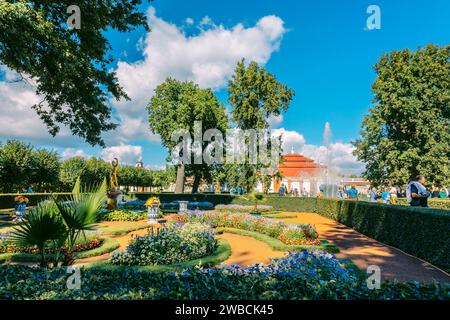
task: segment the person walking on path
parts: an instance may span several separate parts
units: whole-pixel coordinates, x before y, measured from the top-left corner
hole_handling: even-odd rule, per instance
[[[414,180],[409,183],[407,190],[407,199],[408,203],[412,206],[419,207],[428,207],[428,198],[430,194],[426,189],[424,185],[426,181],[424,175],[417,175]]]

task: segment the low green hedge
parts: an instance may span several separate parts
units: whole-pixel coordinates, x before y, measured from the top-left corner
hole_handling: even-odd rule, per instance
[[[450,210],[450,199],[431,198],[429,199],[428,200],[428,204],[430,208],[441,209]],[[406,198],[398,198],[396,202],[400,205],[408,205],[407,200]]]
[[[21,195],[29,199],[29,201],[28,205],[30,206],[34,206],[38,204],[39,202],[50,199],[53,196],[57,198],[60,197],[68,196],[72,193],[33,193],[29,194],[25,193],[26,194],[0,194],[0,209],[7,209],[14,208],[15,204],[15,197]]]

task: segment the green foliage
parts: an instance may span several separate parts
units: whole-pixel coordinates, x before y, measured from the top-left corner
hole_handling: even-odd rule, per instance
[[[122,98],[129,98],[119,85],[115,74],[110,67],[112,60],[109,54],[111,47],[104,33],[105,30],[114,29],[124,33],[141,26],[147,27],[145,14],[138,11],[141,0],[125,1],[78,1],[74,3],[80,7],[82,28],[69,30],[66,20],[70,17],[66,8],[73,3],[69,1],[0,1],[0,63],[20,73],[17,81],[21,81],[24,75],[32,78],[37,85],[36,92],[44,99],[33,107],[53,136],[59,131],[59,126],[63,124],[70,128],[73,134],[84,138],[88,143],[104,145],[101,135],[103,131],[114,129],[116,125],[110,122],[111,112],[108,102],[111,96],[118,100]]]
[[[36,186],[38,191],[42,191],[48,189],[53,190],[57,187],[58,183],[58,176],[60,172],[59,156],[56,151],[51,151],[44,149],[37,149],[32,152],[31,170],[31,174],[29,178],[29,183]]]
[[[29,213],[24,215],[24,223],[16,226],[12,234],[12,241],[19,246],[37,246],[41,254],[41,266],[46,265],[45,258],[45,246],[48,241],[54,241],[55,247],[63,248],[65,246],[63,261],[66,265],[72,263],[74,249],[80,236],[92,228],[97,219],[97,214],[106,198],[106,179],[101,186],[94,190],[81,190],[80,184],[76,184],[72,195],[67,198],[71,201],[62,202],[56,201],[42,202],[32,209]],[[58,261],[58,254],[55,261]]]
[[[66,236],[66,229],[63,221],[54,203],[41,203],[25,215],[23,223],[16,226],[11,235],[11,241],[19,247],[24,247],[37,246],[41,255],[40,263],[42,267],[46,265],[45,254],[45,247],[48,241],[52,241],[58,243],[60,247],[64,244],[64,240]]]
[[[444,184],[450,182],[450,46],[441,47],[430,45],[414,52],[407,49],[383,55],[375,66],[377,77],[373,85],[374,99],[375,104],[364,119],[362,125],[361,138],[355,142],[356,149],[355,153],[359,159],[365,163],[366,169],[365,177],[376,185],[403,185],[409,182],[410,178],[419,174],[424,175],[430,183]]]
[[[19,190],[28,187],[29,182],[33,172],[33,149],[31,145],[22,143],[16,140],[8,141],[8,142],[0,148],[0,189],[4,192],[9,192]]]
[[[122,210],[117,210],[109,212],[107,212],[99,215],[99,220],[102,221],[138,221],[143,220],[147,218],[147,214],[144,212],[138,212]]]
[[[187,223],[181,226],[176,224],[172,224],[160,230],[156,235],[139,237],[133,239],[125,251],[121,251],[113,253],[110,263],[117,264],[133,265],[172,264],[197,259],[211,254],[215,250],[217,243],[214,237],[214,232],[208,225],[197,223]]]
[[[86,160],[81,157],[72,157],[61,162],[60,169],[59,178],[62,189],[67,191],[72,189],[78,179],[82,176],[83,172],[86,168]]]
[[[272,115],[277,116],[281,114],[281,111],[287,111],[288,107],[294,95],[294,91],[281,83],[276,79],[274,75],[266,71],[264,67],[259,66],[256,62],[251,62],[246,68],[244,59],[238,63],[232,78],[229,82],[228,92],[229,96],[229,104],[233,107],[232,114],[232,119],[240,129],[263,129],[268,128],[267,118]]]
[[[40,202],[54,198],[58,199],[66,197],[70,193],[56,193],[52,194],[46,193],[34,193],[30,194],[22,194],[23,196],[27,197],[30,201],[28,205],[31,206],[35,206]],[[15,203],[14,198],[21,194],[12,193],[7,193],[9,194],[0,194],[0,209],[9,209],[14,208]]]
[[[178,142],[172,140],[172,136],[176,131],[184,130],[194,136],[194,129],[195,121],[201,121],[203,133],[209,129],[217,129],[223,132],[228,128],[228,119],[226,114],[224,105],[220,104],[211,89],[201,89],[198,85],[191,82],[183,82],[169,78],[155,89],[155,94],[151,99],[147,107],[149,115],[149,127],[152,132],[160,135],[163,144],[171,152]],[[194,165],[178,164],[177,181],[176,191],[182,193],[184,189],[184,169],[190,175],[194,175],[196,179],[194,188],[194,192],[201,178],[211,179],[208,165],[204,163]],[[209,142],[204,140],[202,148],[204,151]],[[194,163],[193,158],[190,163]]]
[[[450,210],[450,199],[441,199],[431,198],[429,199],[428,200],[428,204],[430,208],[441,209],[446,210]],[[402,205],[409,206],[409,205],[406,198],[398,198],[397,200],[397,204]]]
[[[273,74],[266,71],[264,67],[260,66],[255,62],[250,63],[246,67],[244,59],[237,64],[232,78],[229,82],[228,91],[230,104],[233,108],[231,112],[232,120],[237,124],[237,128],[245,130],[250,129],[267,129],[269,126],[267,119],[271,116],[279,116],[283,111],[287,111],[288,107],[291,102],[294,95],[294,91],[278,81]],[[232,186],[242,186],[247,192],[251,192],[258,181],[265,180],[267,183],[268,177],[261,174],[261,169],[265,166],[259,162],[257,165],[251,163],[247,158],[245,164],[237,164],[225,165],[227,179]],[[267,151],[272,148],[272,142],[269,138]],[[252,145],[249,140],[247,145]],[[261,149],[257,152],[263,152]]]

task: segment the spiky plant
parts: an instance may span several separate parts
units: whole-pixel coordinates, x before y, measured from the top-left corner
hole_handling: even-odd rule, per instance
[[[106,199],[107,186],[106,178],[98,188],[87,188],[81,191],[81,186],[79,182],[76,183],[71,196],[64,202],[57,202],[56,205],[62,218],[67,230],[66,245],[67,250],[65,264],[71,264],[73,261],[73,249],[78,239],[81,235],[85,235],[85,231],[91,230],[97,219],[97,215]]]
[[[64,243],[66,235],[66,228],[61,216],[55,204],[51,202],[49,203],[45,202],[39,204],[30,211],[24,215],[23,223],[15,227],[14,228],[10,236],[13,243],[20,247],[37,246],[38,249],[41,256],[40,266],[46,266],[45,249],[48,242],[52,241],[59,244]]]

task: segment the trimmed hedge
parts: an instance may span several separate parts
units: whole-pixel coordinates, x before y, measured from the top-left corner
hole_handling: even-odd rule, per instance
[[[29,199],[28,207],[29,206],[34,206],[38,204],[38,203],[49,199],[53,196],[58,197],[71,195],[71,193],[32,193],[28,194],[27,193],[23,194],[0,194],[0,209],[9,209],[14,208],[15,204],[15,200],[14,202],[15,197],[22,195],[23,196]]]
[[[136,199],[145,201],[149,198],[155,196],[159,198],[160,202],[167,203],[177,201],[202,202],[210,202],[215,205],[220,204],[225,204],[234,203],[235,199],[240,197],[227,194],[213,194],[203,193],[191,194],[187,193],[183,194],[167,193],[141,193],[137,192],[135,193],[131,193],[131,196],[136,198]]]
[[[429,199],[428,200],[428,204],[430,208],[442,209],[446,210],[450,210],[450,199],[431,198]],[[398,198],[397,201],[398,204],[408,206],[407,199],[405,198]]]

